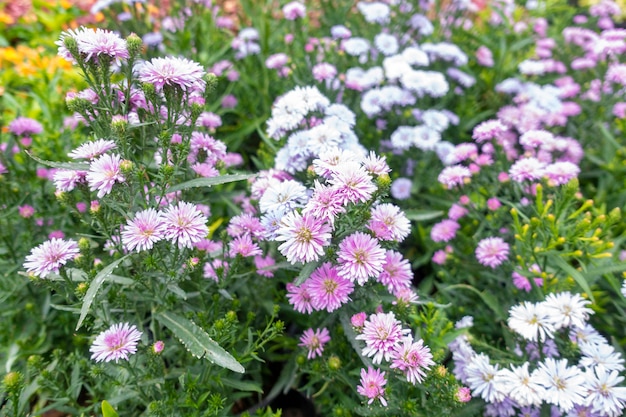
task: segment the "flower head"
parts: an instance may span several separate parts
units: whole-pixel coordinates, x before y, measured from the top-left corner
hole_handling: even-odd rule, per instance
[[[203,90],[206,84],[203,78],[205,71],[198,63],[187,59],[174,57],[158,57],[144,63],[139,69],[139,80],[146,83],[154,84],[158,92],[166,86],[173,87],[177,87],[185,91]]]
[[[128,221],[121,234],[124,247],[129,252],[135,250],[139,251],[152,249],[153,245],[164,237],[165,227],[163,220],[162,214],[151,208],[137,213],[132,221]]]
[[[477,261],[483,265],[495,268],[503,263],[507,259],[509,252],[509,245],[502,239],[498,237],[491,237],[483,239],[479,242],[476,251]]]
[[[369,366],[367,371],[361,368],[360,385],[356,387],[358,393],[368,398],[368,404],[372,404],[374,400],[378,399],[383,406],[387,407],[387,402],[384,396],[384,386],[388,382],[385,378],[385,372],[381,372],[379,369],[375,369]]]
[[[353,291],[354,285],[351,281],[339,276],[336,268],[331,263],[327,262],[316,269],[305,283],[311,298],[312,305],[317,310],[324,310],[331,312],[335,310],[350,300],[349,296]]]
[[[95,141],[85,143],[72,151],[68,153],[68,156],[74,159],[86,159],[91,160],[99,156],[112,149],[116,148],[116,144],[110,140],[100,139]]]
[[[119,359],[129,360],[129,355],[136,353],[137,348],[137,344],[141,337],[142,333],[137,329],[135,325],[130,326],[128,323],[113,324],[109,329],[99,334],[90,348],[92,354],[91,358],[98,362],[104,361],[107,362],[113,360],[117,363]]]
[[[393,312],[381,313],[373,314],[365,321],[362,334],[357,335],[356,339],[365,341],[366,346],[362,351],[363,356],[373,356],[373,364],[379,364],[382,362],[383,358],[388,362],[392,357],[393,353],[403,340],[404,336],[411,331],[408,329],[402,329],[400,320],[397,320]]]
[[[316,261],[320,256],[324,254],[324,248],[330,243],[331,235],[331,228],[323,219],[319,219],[307,214],[302,215],[294,210],[283,217],[280,227],[276,232],[277,235],[275,240],[284,241],[278,248],[281,253],[285,256],[290,263]]]
[[[121,157],[116,154],[104,154],[91,162],[86,178],[91,191],[97,191],[97,197],[101,198],[112,191],[113,185],[117,182],[122,182],[126,180],[121,173]]]
[[[308,349],[308,353],[307,358],[312,359],[318,356],[321,356],[324,349],[324,345],[331,339],[327,328],[312,330],[314,329],[310,328],[304,332],[300,339],[298,346],[306,347]]]
[[[429,368],[435,364],[429,347],[423,345],[423,340],[413,341],[412,335],[406,335],[401,342],[394,350],[392,356],[392,362],[389,368],[395,368],[405,373],[408,381],[414,385],[422,382]]]
[[[377,276],[382,272],[385,259],[385,252],[380,245],[377,240],[366,234],[361,232],[356,232],[341,241],[337,255],[338,269],[339,275],[352,281],[357,280],[361,286],[371,277]]]
[[[70,240],[66,240],[54,238],[32,249],[30,255],[26,256],[24,266],[28,272],[40,277],[44,278],[51,273],[58,273],[61,266],[66,264],[67,261],[73,259],[80,252],[77,242]]]
[[[8,128],[9,132],[17,136],[29,136],[33,134],[38,134],[42,132],[43,128],[41,124],[35,120],[30,118],[24,117],[19,117],[10,122]]]
[[[196,205],[181,201],[176,205],[172,205],[165,210],[163,216],[165,227],[165,238],[177,244],[179,248],[192,248],[193,244],[205,238],[208,233],[208,228],[206,224],[208,221],[207,217],[202,213]]]

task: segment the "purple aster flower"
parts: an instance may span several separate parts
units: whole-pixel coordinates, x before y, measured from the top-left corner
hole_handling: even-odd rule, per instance
[[[493,120],[488,120],[481,123],[474,128],[472,136],[475,141],[479,143],[493,139],[499,137],[499,135],[507,130],[507,127],[499,120],[495,120],[491,119]]]
[[[457,186],[461,186],[465,184],[471,177],[471,172],[468,168],[461,165],[455,165],[444,168],[438,177],[438,181],[446,186],[451,189]]]
[[[290,20],[295,20],[299,18],[302,18],[306,16],[306,9],[305,5],[298,1],[293,1],[285,5],[284,5],[282,9],[285,19]]]
[[[153,245],[164,238],[165,234],[165,226],[162,214],[154,209],[151,208],[137,213],[132,221],[128,221],[121,234],[122,240],[125,250],[130,252],[134,250],[140,251],[152,249]]]
[[[147,83],[154,84],[158,92],[166,86],[177,87],[184,91],[203,90],[205,86],[205,82],[203,79],[205,72],[201,65],[188,59],[172,57],[159,58],[159,57],[144,63],[139,69],[139,81]]]
[[[327,262],[315,270],[305,284],[310,295],[313,307],[317,310],[324,310],[331,312],[337,309],[350,300],[349,295],[354,291],[354,286],[352,282],[339,276],[336,268],[331,263]]]
[[[308,353],[307,358],[312,359],[318,356],[322,356],[325,344],[331,340],[329,332],[327,328],[313,330],[312,328],[308,328],[303,334],[300,338],[300,342],[298,346],[306,347],[308,349]]]
[[[519,160],[513,164],[509,170],[510,178],[519,183],[527,180],[532,181],[540,179],[544,174],[545,164],[534,157],[527,157]]]
[[[403,339],[411,331],[408,329],[403,329],[399,320],[397,320],[393,312],[387,313],[378,313],[370,315],[369,319],[365,321],[362,333],[356,336],[356,340],[364,340],[367,346],[362,350],[362,354],[369,357],[373,356],[372,360],[374,364],[380,364],[384,358],[387,362],[390,360],[395,349],[399,346]]]
[[[476,251],[475,251],[478,262],[483,265],[495,268],[503,263],[507,259],[509,252],[509,245],[502,239],[498,237],[490,237],[481,240],[478,244]]]
[[[400,208],[392,204],[384,203],[376,206],[371,209],[371,217],[368,226],[374,233],[377,238],[383,240],[390,240],[400,242],[406,238],[410,232],[410,222]]]
[[[205,238],[208,233],[208,228],[206,224],[208,221],[207,217],[201,212],[195,204],[180,201],[177,205],[173,205],[167,208],[163,215],[165,227],[165,238],[177,244],[179,248],[192,248],[193,244]]]
[[[67,192],[73,190],[77,184],[81,183],[85,183],[86,179],[87,171],[77,171],[71,170],[59,169],[54,172],[53,181],[58,191]]]
[[[405,373],[408,382],[414,384],[422,382],[429,368],[436,363],[432,359],[433,357],[428,346],[423,346],[423,340],[413,341],[412,335],[408,335],[403,338],[402,343],[397,346],[393,352],[390,368],[395,368]]]
[[[235,238],[230,242],[229,247],[229,256],[234,258],[238,255],[245,257],[255,256],[263,254],[261,250],[257,244],[253,242],[251,236],[247,234]]]
[[[80,253],[77,242],[70,240],[65,240],[54,238],[32,249],[30,255],[26,256],[24,266],[27,270],[27,272],[44,279],[49,273],[58,273],[61,266],[66,264],[67,261],[72,259]]]
[[[313,310],[312,301],[311,296],[308,290],[308,287],[304,285],[297,286],[292,283],[287,283],[286,287],[287,291],[287,297],[289,302],[297,312],[311,314]]]
[[[108,151],[116,148],[116,144],[110,140],[100,139],[95,141],[85,143],[72,151],[68,153],[68,156],[74,159],[86,159],[91,160],[107,152]]]
[[[404,200],[409,198],[411,194],[412,182],[409,178],[400,177],[402,178],[398,178],[391,183],[390,193],[393,198],[400,200]]]
[[[432,227],[430,235],[432,240],[435,242],[447,242],[453,239],[456,235],[456,233],[461,226],[454,220],[446,219],[436,224]]]
[[[303,209],[303,214],[312,216],[316,218],[326,219],[333,228],[334,226],[334,222],[337,215],[346,211],[339,191],[333,187],[320,184],[318,180],[315,180],[313,193],[307,204]]]
[[[117,363],[119,359],[129,360],[129,355],[136,353],[137,349],[137,344],[141,337],[142,333],[137,329],[135,325],[130,326],[128,323],[113,324],[109,329],[99,334],[90,348],[92,354],[91,358],[97,362],[108,362],[113,360]]]
[[[316,218],[307,214],[302,215],[294,210],[282,218],[280,227],[276,232],[276,236],[275,240],[284,241],[278,248],[281,253],[286,257],[289,262],[293,264],[297,262],[312,262],[318,260],[320,256],[324,254],[324,248],[329,245],[331,237],[331,227],[322,219]]]
[[[361,369],[360,385],[356,387],[359,394],[368,398],[368,404],[372,404],[374,400],[378,399],[383,406],[387,407],[387,402],[384,396],[384,386],[388,382],[385,378],[385,372],[381,372],[379,369],[375,369],[370,366],[367,371],[365,369]]]
[[[370,277],[378,276],[382,272],[385,259],[385,252],[379,244],[377,240],[366,234],[361,232],[356,232],[351,235],[343,239],[339,246],[339,250],[337,254],[338,270],[339,275],[352,281],[356,280],[362,286]]]
[[[93,60],[97,62],[97,59],[103,56],[107,56],[110,59],[118,62],[122,59],[126,59],[130,56],[127,48],[126,41],[117,34],[110,31],[98,28],[94,30],[89,28],[81,27],[75,33],[74,38],[76,39],[78,50],[84,57],[85,61]]]
[[[17,136],[29,136],[33,134],[38,134],[42,132],[43,128],[41,124],[35,120],[30,118],[24,117],[19,117],[10,122],[8,128],[9,132]]]
[[[229,267],[229,263],[224,261],[220,259],[215,259],[210,262],[206,262],[203,268],[203,275],[205,278],[212,279],[216,282],[218,282],[220,277],[222,277],[228,273]]]
[[[544,174],[548,179],[549,184],[556,186],[566,184],[571,180],[577,177],[580,172],[580,168],[576,165],[571,162],[563,161],[561,162],[557,162],[547,165],[544,170]]]
[[[274,276],[273,270],[269,269],[275,265],[275,261],[273,257],[269,255],[265,256],[258,255],[254,257],[254,261],[256,269],[257,274],[266,277],[270,278]]]
[[[245,214],[238,215],[232,218],[228,226],[227,231],[228,235],[232,237],[237,237],[246,234],[259,238],[265,234],[264,226],[261,223],[260,219],[248,213],[243,213]]]
[[[347,163],[340,167],[333,177],[329,181],[338,191],[343,199],[343,204],[365,202],[371,199],[372,195],[377,189],[376,185],[374,184],[370,175],[360,164],[354,163]]]
[[[101,198],[106,194],[110,193],[115,182],[122,182],[126,180],[121,173],[121,157],[116,154],[105,154],[91,162],[89,170],[86,176],[86,179],[92,192],[97,190],[97,197]]]
[[[388,291],[392,294],[401,289],[409,288],[411,284],[413,276],[410,264],[407,259],[404,259],[401,253],[391,250],[387,250],[385,256],[385,261],[383,265],[383,270],[378,277],[378,281],[387,287]]]

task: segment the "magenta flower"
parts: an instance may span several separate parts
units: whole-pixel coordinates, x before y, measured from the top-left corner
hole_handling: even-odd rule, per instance
[[[330,223],[331,227],[334,227],[334,222],[337,215],[345,212],[345,208],[343,205],[343,200],[338,190],[332,187],[320,184],[318,180],[314,180],[314,191],[311,197],[303,209],[303,214],[312,216],[316,218],[326,219]]]
[[[26,256],[24,266],[27,270],[27,272],[44,279],[49,273],[58,273],[61,266],[66,264],[68,260],[71,260],[80,253],[77,242],[70,240],[65,240],[54,238],[32,249],[30,255]]]
[[[456,235],[456,233],[461,226],[454,220],[446,219],[436,224],[432,227],[430,235],[432,240],[435,242],[447,242],[453,239]]]
[[[236,237],[232,240],[229,245],[229,256],[233,258],[240,254],[243,257],[247,257],[261,255],[262,252],[258,245],[254,242],[252,240],[251,236],[247,234]]]
[[[407,259],[404,259],[401,253],[391,250],[387,250],[385,256],[385,262],[383,266],[383,270],[378,277],[378,281],[382,284],[385,285],[390,293],[394,293],[399,290],[409,288],[411,284],[413,276],[410,264]]]
[[[68,153],[68,156],[74,159],[86,159],[91,160],[103,154],[112,149],[116,148],[116,144],[110,140],[100,139],[95,141],[85,143],[72,151]]]
[[[377,240],[366,234],[361,232],[356,232],[342,240],[339,246],[339,250],[337,254],[338,270],[339,275],[352,281],[356,280],[361,286],[371,277],[377,276],[382,272],[385,259],[385,252],[379,244]]]
[[[205,72],[201,65],[188,59],[172,57],[158,57],[144,63],[139,70],[139,81],[147,83],[154,84],[158,92],[166,86],[177,87],[184,91],[203,90],[206,84],[203,78]]]
[[[153,245],[164,238],[165,234],[165,226],[162,214],[151,208],[137,213],[132,221],[128,221],[121,234],[122,240],[125,250],[130,252],[134,250],[140,251],[152,249]]]
[[[129,360],[129,355],[136,353],[137,349],[137,344],[141,337],[142,332],[138,331],[135,325],[130,326],[127,322],[122,324],[115,324],[105,331],[99,334],[90,348],[92,354],[91,358],[97,362],[108,361],[115,360],[116,364],[119,359]]]
[[[273,257],[269,255],[265,256],[258,255],[254,257],[254,261],[256,269],[257,274],[266,277],[270,278],[274,276],[274,272],[269,268],[275,265],[275,261]]]
[[[428,346],[424,346],[421,339],[414,343],[412,336],[408,335],[402,341],[402,343],[397,346],[393,352],[390,368],[395,368],[405,373],[408,381],[412,384],[421,383],[430,367],[434,365],[433,357]]]
[[[324,349],[325,344],[331,340],[329,332],[327,328],[312,330],[314,329],[310,328],[304,332],[300,339],[298,346],[306,347],[308,349],[308,353],[307,358],[312,359],[318,356],[321,356]]]
[[[41,133],[43,129],[42,125],[37,121],[33,119],[25,117],[19,117],[10,122],[8,128],[9,132],[17,136],[28,136]]]
[[[35,212],[35,210],[32,206],[28,205],[18,206],[18,212],[21,217],[25,218],[29,218],[33,216]]]
[[[478,262],[483,265],[495,268],[503,263],[507,259],[509,252],[509,245],[502,239],[498,237],[490,237],[481,240],[478,244],[476,251],[475,251]]]
[[[91,162],[89,170],[86,176],[87,181],[91,191],[97,191],[97,197],[100,198],[111,192],[113,185],[117,182],[122,182],[126,180],[121,173],[121,156],[114,154],[105,154]]]
[[[324,310],[331,312],[337,309],[350,300],[349,295],[354,291],[354,286],[352,282],[339,276],[336,268],[331,263],[327,262],[315,270],[305,284],[311,297],[311,303],[316,310]]]
[[[163,215],[165,227],[165,238],[177,244],[179,248],[192,248],[193,244],[205,238],[208,233],[208,228],[206,224],[208,220],[195,204],[180,201],[176,206],[171,206],[167,208]]]
[[[374,364],[380,364],[384,358],[387,362],[390,360],[395,349],[402,341],[405,335],[409,333],[410,329],[402,329],[400,321],[396,319],[393,312],[387,313],[379,313],[370,315],[369,319],[365,321],[362,334],[357,335],[356,339],[365,341],[366,347],[362,349],[362,354],[369,357],[373,356],[372,360]]]
[[[289,302],[297,312],[311,314],[313,310],[312,301],[311,296],[308,290],[308,287],[304,285],[297,286],[292,283],[287,283],[286,287],[287,291],[287,297]]]
[[[324,254],[324,248],[329,245],[331,237],[331,228],[324,220],[306,214],[302,215],[298,212],[294,210],[282,218],[280,227],[276,232],[275,240],[284,241],[278,248],[281,253],[285,256],[290,263],[294,264],[297,262],[312,262],[318,260],[320,256]]]
[[[384,396],[384,386],[388,382],[385,378],[385,372],[381,372],[379,369],[375,369],[370,366],[367,371],[365,369],[361,369],[360,385],[356,387],[359,394],[368,398],[368,404],[372,404],[374,400],[378,399],[383,406],[387,407],[387,402]]]

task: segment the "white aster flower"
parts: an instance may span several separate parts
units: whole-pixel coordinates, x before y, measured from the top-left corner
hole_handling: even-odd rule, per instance
[[[566,327],[584,327],[590,314],[594,313],[591,309],[586,307],[591,302],[584,299],[578,294],[573,295],[567,291],[559,294],[550,293],[542,303],[544,307],[550,315],[550,319],[556,330]]]
[[[499,366],[490,364],[488,355],[481,353],[473,358],[465,370],[466,378],[466,383],[472,391],[473,396],[480,395],[486,401],[490,403],[503,400],[506,394],[501,390],[503,386],[501,382],[502,373],[498,370]]]
[[[554,327],[550,318],[550,314],[541,303],[537,304],[529,302],[523,302],[523,303],[512,307],[509,312],[508,324],[511,329],[526,339],[535,342],[538,340],[545,341],[547,336],[551,338],[554,331]]]
[[[602,367],[609,371],[622,371],[625,369],[624,364],[624,360],[619,352],[615,351],[614,347],[606,343],[595,344],[589,343],[582,343],[580,346],[582,356],[578,365],[588,368]]]
[[[536,371],[531,374],[528,369],[530,363],[526,362],[519,367],[511,366],[511,369],[503,369],[501,372],[501,381],[504,393],[523,407],[533,405],[538,407],[542,401],[544,388],[536,381]]]
[[[570,410],[576,405],[581,405],[585,404],[585,397],[587,393],[585,376],[581,369],[567,365],[567,359],[557,360],[548,357],[544,362],[540,363],[536,373],[536,382],[545,388],[544,397],[544,401],[557,406],[566,412]]]
[[[593,369],[588,369],[585,374],[586,380],[585,387],[587,391],[586,404],[592,407],[592,410],[599,413],[604,416],[613,417],[622,416],[626,401],[626,387],[618,386],[625,378],[619,375],[617,370],[610,371],[601,366]]]

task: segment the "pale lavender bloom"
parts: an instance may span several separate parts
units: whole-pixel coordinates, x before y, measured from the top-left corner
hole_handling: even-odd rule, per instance
[[[306,215],[310,215],[317,218],[326,219],[333,229],[336,216],[347,211],[343,205],[343,201],[337,189],[322,184],[317,180],[315,180],[313,193],[307,204],[303,209],[302,213]]]
[[[300,338],[300,342],[298,346],[306,347],[308,351],[307,357],[309,360],[322,355],[324,349],[324,345],[331,340],[329,332],[327,328],[313,330],[312,328],[308,328],[303,334]]]
[[[130,56],[127,49],[126,40],[122,39],[119,35],[113,32],[99,28],[93,29],[83,27],[78,29],[74,37],[76,40],[78,49],[80,53],[85,55],[85,61],[89,61],[93,58],[97,63],[97,59],[102,56],[107,56],[112,60],[119,62],[122,59],[126,59]]]
[[[337,74],[337,70],[335,66],[329,63],[322,62],[315,65],[312,69],[312,73],[314,78],[319,82],[327,80],[333,80]]]
[[[270,69],[279,69],[285,66],[290,58],[285,54],[283,53],[278,53],[276,54],[271,55],[266,59],[265,63],[266,67]]]
[[[499,372],[499,365],[491,365],[488,356],[483,353],[479,353],[472,356],[464,371],[467,376],[464,382],[472,389],[472,396],[480,395],[486,401],[490,403],[501,401],[506,397],[502,391],[504,387],[501,383],[501,372]]]
[[[450,219],[446,219],[434,225],[433,226],[430,233],[431,239],[435,242],[448,242],[453,239],[456,235],[456,233],[460,227],[459,223],[455,221]]]
[[[89,350],[92,354],[91,358],[97,362],[108,362],[113,360],[117,363],[120,359],[129,360],[129,355],[136,353],[138,341],[140,340],[142,333],[137,329],[135,325],[130,326],[127,322],[113,325],[105,331],[99,334]]]
[[[518,367],[511,365],[511,369],[504,369],[500,372],[501,378],[500,382],[503,386],[503,390],[509,397],[517,402],[521,406],[540,406],[542,402],[542,398],[544,390],[542,386],[536,381],[536,372],[531,373],[528,369],[530,363],[526,362]]]
[[[135,250],[139,251],[152,249],[153,245],[164,238],[165,226],[161,213],[152,208],[136,213],[134,220],[128,221],[121,234],[124,247],[129,252]]]
[[[404,200],[409,198],[411,194],[412,182],[409,178],[400,177],[393,181],[391,185],[390,193],[393,198],[400,200]]]
[[[436,365],[432,359],[433,357],[428,346],[423,346],[423,340],[413,341],[412,335],[407,335],[402,340],[401,344],[397,345],[394,350],[392,356],[392,361],[390,368],[395,368],[405,373],[408,382],[414,385],[422,382],[431,366]]]
[[[566,184],[571,180],[577,177],[580,172],[580,168],[575,164],[571,162],[565,161],[555,162],[544,167],[544,174],[548,179],[549,183],[556,186]]]
[[[253,242],[251,236],[247,234],[236,237],[232,240],[229,245],[229,256],[235,258],[238,254],[244,257],[248,257],[260,255],[263,253],[257,244]]]
[[[91,160],[99,156],[112,149],[116,149],[116,143],[110,140],[101,139],[94,141],[85,143],[79,146],[79,147],[68,153],[68,156],[74,159],[86,159]]]
[[[361,369],[360,378],[360,385],[356,387],[358,393],[368,398],[368,404],[372,404],[374,400],[378,399],[383,406],[387,407],[387,402],[384,396],[384,386],[388,382],[385,378],[385,372],[381,372],[379,369],[375,369],[370,366],[367,371],[365,369]]]
[[[85,183],[86,179],[87,171],[79,171],[71,170],[59,169],[54,172],[53,181],[58,191],[67,192],[73,190],[77,184],[81,183]]]
[[[399,320],[397,320],[393,312],[387,313],[379,313],[373,314],[365,321],[362,333],[356,336],[356,340],[364,340],[367,346],[362,349],[362,355],[369,357],[373,357],[372,362],[379,365],[383,359],[390,361],[394,352],[400,345],[405,336],[410,333],[410,329],[403,329]]]
[[[625,378],[619,375],[618,370],[608,370],[601,366],[592,368],[588,368],[585,375],[587,392],[585,405],[592,407],[593,411],[600,413],[605,416],[614,417],[622,416],[626,401],[626,387],[619,386]]]
[[[409,288],[412,282],[413,274],[411,267],[407,259],[404,258],[401,253],[391,250],[387,250],[385,256],[385,262],[383,265],[383,272],[379,275],[378,280],[381,284],[385,285],[390,293],[394,294],[399,290]]]
[[[373,183],[371,175],[359,164],[353,163],[347,163],[342,166],[338,167],[338,171],[329,181],[338,191],[343,200],[343,204],[365,202],[369,200],[377,189],[376,185]]]
[[[339,276],[336,267],[327,262],[315,270],[305,284],[311,299],[311,303],[316,310],[324,310],[331,312],[337,309],[350,300],[349,295],[354,291],[354,286],[352,282]]]
[[[33,119],[25,117],[18,117],[11,122],[8,126],[9,132],[17,136],[29,136],[33,134],[38,134],[42,132],[43,128],[41,124],[37,121]]]
[[[509,252],[509,245],[502,239],[498,237],[490,237],[481,240],[478,244],[476,251],[477,261],[483,265],[495,268],[503,263],[507,259]]]
[[[138,73],[138,77],[141,82],[153,84],[159,92],[166,86],[177,87],[184,91],[203,90],[206,84],[203,78],[205,72],[201,65],[193,61],[184,58],[170,57],[158,57],[144,63],[139,67]]]
[[[272,178],[259,200],[259,207],[262,213],[266,213],[278,210],[284,211],[293,209],[297,207],[302,207],[308,198],[307,194],[307,190],[300,182],[293,180],[280,181]]]
[[[67,261],[75,258],[80,253],[77,242],[73,240],[65,240],[53,238],[32,249],[30,254],[26,256],[24,266],[27,270],[27,272],[44,279],[49,273],[58,273],[61,266],[65,265]]]
[[[588,394],[586,387],[587,382],[583,371],[578,368],[573,366],[568,366],[567,359],[557,360],[548,357],[544,362],[539,363],[536,379],[537,383],[545,388],[544,400],[549,403],[558,406],[561,410],[566,412],[572,409],[576,404],[580,405],[584,405]]]
[[[395,241],[400,242],[404,240],[410,233],[410,223],[405,214],[401,211],[399,207],[389,203],[384,203],[373,207],[370,211],[371,216],[367,226],[375,235],[378,239]]]
[[[494,63],[492,51],[488,47],[481,45],[476,52],[476,57],[478,64],[487,67],[493,67]]]
[[[91,191],[97,191],[97,197],[100,198],[111,192],[113,185],[117,182],[122,182],[126,180],[121,173],[121,157],[116,154],[104,154],[91,162],[86,178]]]
[[[438,181],[446,186],[450,189],[465,184],[465,182],[471,178],[471,173],[469,169],[461,165],[455,165],[444,168],[438,177]]]
[[[208,232],[208,228],[206,224],[208,221],[207,217],[201,212],[195,204],[180,201],[177,205],[168,207],[163,214],[163,219],[165,226],[165,238],[177,244],[179,248],[193,248],[193,244],[201,240],[207,236]]]
[[[285,18],[285,19],[290,20],[297,20],[295,19],[306,17],[306,9],[305,5],[298,1],[293,1],[283,6],[282,10]]]
[[[338,269],[339,275],[352,281],[356,280],[361,286],[371,277],[378,276],[383,270],[383,265],[385,261],[385,252],[382,248],[377,240],[366,234],[361,232],[355,232],[341,241],[337,255]]]
[[[319,219],[307,214],[302,215],[294,210],[282,218],[280,227],[276,232],[276,236],[275,240],[284,241],[278,248],[281,253],[285,256],[290,263],[294,264],[297,262],[312,262],[318,260],[320,256],[324,254],[325,247],[330,244],[331,234],[331,226],[323,219]]]
[[[544,174],[545,164],[534,157],[528,157],[519,160],[513,164],[509,170],[509,174],[512,179],[517,182],[532,181],[540,179]]]
[[[507,130],[507,126],[503,125],[501,121],[496,119],[495,120],[491,119],[483,122],[476,126],[473,130],[472,138],[477,142],[480,143],[491,139],[498,138],[499,135]]]

